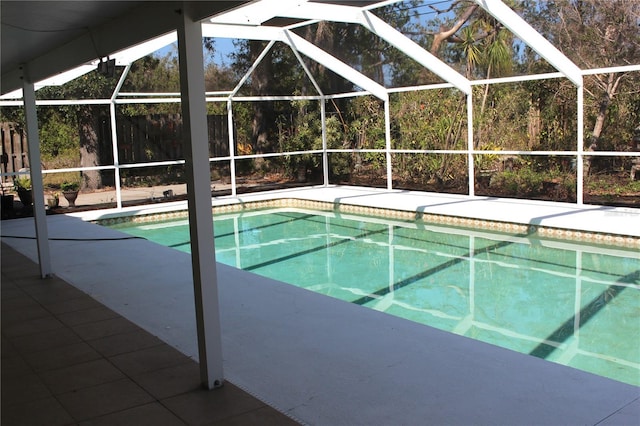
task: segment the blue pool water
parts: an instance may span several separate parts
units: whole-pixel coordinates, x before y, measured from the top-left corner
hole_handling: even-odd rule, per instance
[[[292,209],[272,209],[217,216],[214,221],[217,261],[327,295],[451,332],[640,386],[640,255],[633,251],[542,239],[526,235],[510,235],[405,221]],[[190,251],[187,220],[141,225],[118,225],[113,228],[183,251]]]

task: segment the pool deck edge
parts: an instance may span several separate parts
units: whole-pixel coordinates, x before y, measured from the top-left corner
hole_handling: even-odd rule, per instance
[[[640,238],[640,209],[563,203],[541,201],[485,197],[471,197],[463,195],[428,193],[424,192],[341,186],[298,188],[212,198],[212,207],[284,199],[295,199],[372,208],[396,210],[449,217],[519,224],[582,232],[588,232]],[[137,215],[168,212],[187,208],[186,202],[173,202],[120,209],[100,210],[70,214],[83,220],[92,221],[125,215]]]

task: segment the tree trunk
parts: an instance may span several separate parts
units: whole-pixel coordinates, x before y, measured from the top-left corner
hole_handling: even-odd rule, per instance
[[[257,153],[265,153],[269,144],[268,139],[268,135],[266,123],[266,115],[265,106],[259,102],[254,102],[253,105],[252,134],[252,145],[254,146]]]
[[[616,93],[618,86],[623,75],[618,76],[616,79],[616,73],[611,73],[607,75],[606,86],[604,93],[600,101],[598,111],[592,132],[592,137],[590,138],[589,145],[586,149],[590,151],[595,151],[598,147],[599,138],[601,137],[608,108],[610,105]],[[587,175],[590,174],[592,163],[592,157],[585,157],[585,163],[584,170]]]
[[[476,4],[472,4],[474,5],[469,6],[452,27],[447,29],[443,25],[440,29],[440,32],[436,33],[434,36],[433,42],[430,51],[433,55],[437,56],[439,51],[442,44],[445,40],[453,35],[468,21],[471,16],[479,6]]]
[[[528,149],[530,150],[539,143],[539,137],[541,129],[541,114],[540,103],[539,99],[531,101],[529,109],[528,118]]]
[[[268,105],[264,102],[252,102],[253,115],[252,122],[252,132],[251,143],[256,153],[262,153],[269,152],[271,148],[268,138]],[[269,94],[271,71],[271,54],[269,53],[263,59],[260,64],[254,71],[251,77],[251,83],[254,95],[259,96]],[[253,64],[257,60],[263,49],[263,44],[259,41],[250,41],[250,56]],[[255,163],[257,167],[261,167],[264,159],[256,159]]]
[[[608,107],[611,101],[610,93],[605,93],[603,97],[600,102],[598,112],[592,132],[593,139],[594,144],[596,144],[602,133]]]
[[[98,133],[97,129],[99,124],[99,112],[90,106],[85,106],[81,108],[79,117],[80,137],[80,163],[81,167],[91,167],[98,166],[100,157],[99,146]],[[84,189],[94,190],[99,189],[102,185],[102,181],[100,171],[96,170],[82,171],[83,179],[81,184]]]
[[[482,133],[484,129],[482,123],[482,119],[484,115],[486,108],[486,104],[489,94],[490,84],[486,84],[485,86],[480,110],[478,128],[476,134],[474,147],[477,149],[482,146]],[[487,79],[491,78],[491,65],[489,65],[487,71]]]

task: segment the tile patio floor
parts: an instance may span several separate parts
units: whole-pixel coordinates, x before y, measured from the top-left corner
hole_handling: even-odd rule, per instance
[[[294,421],[228,382],[221,388],[209,392],[199,386],[199,369],[196,362],[57,277],[44,280],[39,279],[37,264],[2,243],[1,308],[1,422],[2,426],[23,425],[229,425],[295,425]]]

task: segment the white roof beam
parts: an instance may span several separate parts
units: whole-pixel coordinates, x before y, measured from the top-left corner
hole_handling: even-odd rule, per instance
[[[175,31],[152,39],[134,46],[109,55],[109,57],[116,60],[116,65],[123,66],[127,66],[139,59],[152,53],[168,45],[177,41],[177,36]],[[95,70],[99,60],[95,60],[87,64],[79,66],[44,79],[35,83],[35,90],[45,87],[62,85],[83,75]],[[0,99],[22,98],[22,88],[1,96]]]
[[[271,49],[275,43],[273,39],[263,50],[259,56],[255,61],[247,72],[241,79],[236,86],[229,95],[229,98],[233,98],[251,75],[267,54]]]
[[[96,64],[91,64],[89,65],[83,65],[34,83],[35,90],[49,86],[58,86],[66,83],[96,69]],[[21,88],[0,96],[0,99],[18,99],[23,97],[23,92]]]
[[[259,40],[272,40],[284,42],[292,48],[324,66],[382,100],[388,100],[388,94],[385,88],[316,46],[288,30],[274,27],[265,27],[217,24],[202,24],[203,36]]]
[[[225,38],[254,40],[273,41],[284,41],[285,37],[282,29],[276,27],[246,26],[227,24],[220,24],[216,23],[210,24],[203,23],[202,26],[203,37]]]
[[[304,19],[313,19],[358,24],[363,26],[401,51],[467,95],[471,93],[471,85],[469,80],[416,43],[370,12],[357,7],[337,5],[322,3],[303,3],[284,11],[288,17]]]
[[[348,65],[292,32],[287,30],[283,30],[287,32],[287,39],[285,42],[294,49],[302,53],[365,90],[384,101],[388,100],[388,92],[384,87],[360,73]]]
[[[132,64],[133,62],[173,43],[177,43],[177,35],[176,31],[174,31],[152,39],[109,55],[109,57],[116,60],[116,65],[125,66]]]
[[[363,11],[364,21],[362,24],[371,31],[437,75],[445,81],[450,83],[455,87],[467,95],[471,95],[471,85],[469,80],[435,56],[376,16],[372,13],[367,11]]]
[[[148,2],[142,1],[140,5],[132,9],[125,14],[86,30],[83,34],[42,54],[27,61],[33,82],[39,82],[47,78],[76,67],[80,64],[87,64],[101,56],[105,57],[136,43],[142,42],[174,30],[176,26],[176,8],[180,7],[177,2],[171,1]],[[5,93],[22,87],[20,69],[15,69],[1,69],[2,75],[0,79],[1,92]],[[210,16],[215,13],[223,11],[227,2],[192,2],[201,4],[201,9]]]
[[[576,65],[509,7],[504,4],[501,0],[475,0],[476,3],[497,19],[507,28],[569,79],[578,87],[583,87],[583,80],[580,68]]]
[[[289,39],[291,48],[298,61],[303,68],[308,78],[309,78],[316,90],[319,95],[324,96],[324,94],[319,85],[305,63],[298,50],[294,47],[293,42],[290,38],[288,33],[286,33],[287,38]]]
[[[216,16],[210,19],[211,23],[229,24],[255,26],[259,25],[277,16],[284,16],[282,12],[301,3],[306,3],[307,0],[286,0],[266,1],[262,0],[252,2]]]

